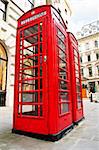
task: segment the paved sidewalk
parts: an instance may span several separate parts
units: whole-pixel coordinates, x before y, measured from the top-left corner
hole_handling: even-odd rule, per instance
[[[21,135],[13,134],[11,133],[12,123],[12,110],[9,108],[3,108],[5,107],[0,108],[0,150],[99,150],[99,103],[92,103],[88,100],[84,100],[84,106],[85,120],[84,120],[74,129],[60,140],[56,142],[50,142],[28,137]]]

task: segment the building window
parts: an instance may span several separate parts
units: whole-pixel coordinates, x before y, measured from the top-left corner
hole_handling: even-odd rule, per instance
[[[33,8],[34,6],[34,0],[28,0],[28,2],[29,2],[31,6],[29,7]]]
[[[95,47],[98,47],[98,41],[97,40],[95,41],[94,42]]]
[[[96,60],[98,60],[99,58],[99,53],[96,53]]]
[[[89,77],[92,77],[92,67],[90,67],[88,68],[89,72]]]
[[[7,1],[1,0],[0,1],[0,19],[4,20],[5,22],[6,20],[6,15],[7,5]]]
[[[3,46],[0,44],[0,106],[5,106],[6,98],[6,90],[7,76],[7,55],[5,50]]]
[[[13,2],[20,8],[24,11],[27,11],[34,7],[34,0],[14,0]]]
[[[67,16],[67,9],[65,9],[65,12]]]
[[[99,77],[99,66],[97,66],[97,71]]]
[[[82,64],[82,57],[80,57],[80,61]]]
[[[84,71],[82,67],[81,71],[81,75],[84,76]]]
[[[88,62],[91,61],[91,58],[89,54],[87,57],[88,58]]]
[[[85,45],[85,49],[88,50],[89,50],[89,43],[86,43]]]

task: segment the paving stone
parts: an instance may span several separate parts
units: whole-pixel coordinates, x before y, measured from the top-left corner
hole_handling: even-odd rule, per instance
[[[28,137],[26,136],[16,134],[12,134],[11,132],[12,126],[12,115],[13,117],[12,109],[7,107],[0,108],[0,146],[0,150],[99,150],[99,104],[97,103],[91,103],[89,102],[91,101],[87,100],[85,101],[84,102],[84,109],[85,119],[77,126],[70,132],[60,140],[56,142],[51,142],[37,139]]]

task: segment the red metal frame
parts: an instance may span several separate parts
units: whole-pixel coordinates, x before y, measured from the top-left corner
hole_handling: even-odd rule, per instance
[[[69,54],[68,39],[68,35],[66,30],[66,26],[62,18],[57,10],[51,6],[47,5],[45,6],[41,6],[37,8],[31,10],[24,14],[18,21],[16,52],[15,78],[14,110],[13,131],[19,131],[54,136],[58,135],[73,125],[72,106],[70,76],[70,65]]]
[[[72,104],[73,110],[72,108],[73,117],[73,121],[74,123],[78,123],[84,116],[83,115],[83,110],[82,95],[81,79],[80,70],[80,58],[78,48],[78,43],[76,39],[72,33],[68,33],[69,47],[70,62],[71,74],[71,82],[72,86],[71,84],[72,98]]]

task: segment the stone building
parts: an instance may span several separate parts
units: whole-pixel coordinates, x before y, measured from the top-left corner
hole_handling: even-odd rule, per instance
[[[91,23],[83,26],[80,32],[77,33],[77,35],[79,46],[80,57],[81,65],[82,84],[84,88],[88,89],[88,92],[90,92],[90,89],[93,93],[95,92],[99,92],[99,20],[96,21]]]
[[[15,64],[15,60],[16,34],[17,24],[17,20],[23,13],[27,11],[33,7],[40,6],[38,5],[51,4],[55,6],[53,7],[56,7],[63,17],[63,18],[68,25],[68,21],[71,14],[71,10],[69,2],[69,0],[37,0],[39,1],[31,0],[21,0],[23,1],[17,0],[0,0],[0,106],[11,106],[13,105],[14,89],[14,80]]]

